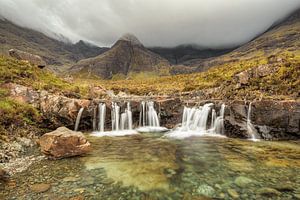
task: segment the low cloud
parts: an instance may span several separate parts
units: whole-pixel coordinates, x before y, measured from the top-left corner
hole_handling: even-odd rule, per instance
[[[147,46],[174,46],[182,44],[195,44],[207,47],[222,47],[234,46],[248,41],[271,26],[275,22],[281,19],[300,6],[300,0],[230,0],[154,0],[0,0],[0,15],[20,25],[41,31],[50,36],[57,37],[57,34],[62,34],[74,42],[80,39],[95,43],[100,46],[111,46],[123,33],[133,33]]]

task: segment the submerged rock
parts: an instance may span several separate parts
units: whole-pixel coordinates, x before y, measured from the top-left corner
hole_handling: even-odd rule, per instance
[[[272,188],[268,188],[264,187],[266,188],[262,188],[257,191],[258,194],[266,196],[279,196],[281,193],[277,190]]]
[[[227,191],[230,196],[234,199],[238,199],[239,198],[239,194],[233,189],[228,189]]]
[[[196,193],[200,195],[203,195],[209,197],[213,197],[215,193],[215,192],[214,188],[208,185],[204,184],[200,185],[196,190]]]
[[[248,178],[243,176],[240,176],[236,178],[234,182],[236,185],[242,188],[247,186],[249,184],[253,182],[254,181]]]
[[[31,186],[31,190],[36,193],[42,193],[48,191],[51,187],[51,185],[49,184],[42,183],[40,184],[35,184]]]
[[[80,132],[78,132],[72,131],[65,127],[61,127],[56,130],[52,132],[44,134],[39,140],[38,142],[41,147],[41,151],[48,156],[52,158],[56,159],[81,155],[90,151],[90,144],[86,139],[84,135]]]

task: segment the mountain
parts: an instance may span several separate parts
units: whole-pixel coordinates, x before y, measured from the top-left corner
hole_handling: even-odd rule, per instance
[[[231,52],[227,54],[218,57],[205,59],[195,59],[184,62],[183,65],[192,67],[190,68],[186,67],[186,73],[197,72],[205,71],[211,67],[216,66],[237,62],[245,60],[253,60],[257,59],[270,57],[270,56],[286,52],[297,54],[299,54],[300,50],[300,8],[286,18],[280,22],[270,27],[267,31],[253,39],[253,40],[245,44]]]
[[[186,61],[194,59],[203,59],[220,56],[230,52],[235,48],[214,49],[207,48],[203,48],[193,45],[180,45],[172,48],[158,47],[149,47],[148,49],[160,55],[165,58],[171,63],[177,65],[175,64],[180,64]]]
[[[55,39],[49,37],[37,31],[30,29],[21,27],[9,21],[4,19],[0,19],[0,54],[8,55],[8,49],[16,49],[28,52],[40,56],[45,60],[48,65],[66,65],[74,63],[82,59],[96,56],[106,51],[108,48],[101,48],[91,44],[81,41],[75,44],[68,43],[66,39],[63,40],[66,42],[59,41]],[[64,36],[60,36],[61,39]]]
[[[70,68],[70,72],[73,74],[77,74],[81,76],[96,76],[108,79],[113,77],[115,75],[123,75],[127,76],[131,73],[150,72],[160,75],[161,74],[167,73],[170,65],[168,61],[157,54],[153,53],[143,46],[143,45],[135,36],[130,34],[126,34],[119,39],[111,48],[111,49],[100,55],[96,57],[82,60],[77,63],[77,64]]]

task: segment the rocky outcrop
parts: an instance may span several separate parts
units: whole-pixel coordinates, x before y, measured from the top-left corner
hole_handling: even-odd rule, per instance
[[[97,99],[91,100],[70,98],[56,94],[51,94],[45,91],[38,92],[26,87],[14,84],[10,84],[11,96],[16,100],[31,104],[40,110],[44,117],[44,121],[43,125],[53,129],[62,126],[66,126],[73,129],[78,112],[80,108],[84,107],[79,130],[91,130],[93,127],[93,121],[98,120],[98,106],[100,102],[106,104],[106,117],[105,126],[108,131],[111,127],[111,105],[112,101],[117,102],[123,112],[126,107],[126,102],[130,102],[131,105],[134,127],[138,127],[140,108],[140,101],[152,99],[155,103],[155,107],[159,115],[161,125],[169,128],[173,128],[181,122],[182,112],[184,105],[202,105],[205,103],[211,102],[215,104],[216,110],[219,110],[222,103],[226,104],[224,125],[225,123],[225,134],[230,137],[245,138],[249,138],[249,134],[247,130],[247,115],[249,102],[239,101],[223,102],[220,100],[210,100],[202,101],[188,97],[154,97],[150,98],[131,96],[122,97],[118,96],[110,97],[113,99]],[[260,137],[267,140],[282,139],[291,139],[300,138],[300,101],[285,101],[263,100],[254,102],[252,104],[251,120],[254,127]]]
[[[257,101],[252,103],[252,109],[250,118],[253,125],[259,135],[263,139],[271,140],[282,139],[293,139],[300,138],[300,101],[278,101],[266,100],[264,101]],[[225,116],[225,124],[226,134],[230,137],[249,138],[249,134],[247,132],[247,119],[248,103],[241,101],[233,101],[235,102],[228,103]]]
[[[56,130],[52,132],[44,134],[39,140],[38,142],[41,148],[42,153],[43,153],[51,158],[58,159],[68,157],[76,156],[84,154],[90,151],[90,143],[86,140],[84,135],[80,132],[75,132],[70,130],[65,127],[61,127]]]
[[[9,55],[12,57],[17,58],[15,59],[27,61],[31,64],[36,65],[40,68],[44,68],[46,65],[46,63],[40,56],[36,55],[26,52],[14,49],[10,49],[9,51]]]

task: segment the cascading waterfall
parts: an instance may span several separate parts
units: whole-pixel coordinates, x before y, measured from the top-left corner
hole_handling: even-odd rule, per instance
[[[111,120],[112,122],[112,131],[118,131],[119,129],[120,113],[120,107],[116,104],[118,103],[112,102]]]
[[[247,131],[249,135],[251,140],[256,141],[258,140],[257,133],[257,132],[253,125],[251,121],[251,113],[252,107],[252,103],[251,101],[248,108],[247,117]]]
[[[169,130],[169,129],[160,126],[160,123],[158,115],[154,107],[154,102],[152,101],[146,102],[142,101],[140,105],[140,110],[139,123],[140,127],[136,130],[139,132],[146,133],[154,133],[165,132]]]
[[[84,110],[84,108],[80,108],[80,109],[77,116],[75,124],[74,131],[78,131],[78,129],[80,122],[82,114]]]
[[[193,136],[199,136],[207,134],[219,135],[220,136],[224,134],[224,120],[225,104],[222,104],[219,116],[217,116],[216,110],[212,108],[213,104],[214,103],[208,103],[204,105],[197,107],[189,108],[185,106],[183,110],[182,121],[182,123],[180,127],[166,135],[168,137],[172,137],[180,139]],[[211,115],[211,120],[209,123],[208,120]]]
[[[159,127],[160,125],[157,113],[155,109],[154,108],[154,102],[147,102],[148,114],[147,112],[148,116],[148,125],[154,127]]]
[[[140,127],[145,126],[146,126],[146,108],[145,103],[143,100],[140,105],[140,110],[139,121],[139,125]]]
[[[105,127],[104,128],[105,122],[106,106],[103,102],[103,104],[99,103],[99,122],[98,127],[99,131],[93,132],[93,136],[101,137],[106,136],[114,137],[119,136],[132,135],[138,133],[134,130],[132,130],[133,128],[132,115],[131,107],[129,102],[127,102],[127,106],[125,109],[124,113],[120,113],[121,109],[119,105],[115,102],[112,102],[111,116],[112,130],[113,131],[104,131]]]
[[[218,134],[224,135],[224,118],[225,108],[225,104],[222,104],[221,107],[219,116],[215,119],[213,126],[213,133]]]
[[[124,113],[121,114],[121,121],[120,126],[121,124],[121,130],[132,130],[132,114],[131,107],[129,102],[127,102],[127,108],[126,108]]]
[[[184,107],[182,122],[181,131],[203,131],[207,130],[207,122],[209,114],[211,109],[212,103],[209,103],[199,107],[198,108],[194,107],[192,108]]]
[[[104,103],[100,103],[98,106],[98,119],[99,117],[98,126],[98,131],[103,132],[104,132],[105,128],[105,124],[106,110],[106,104]]]
[[[160,125],[158,116],[156,111],[154,107],[154,102],[151,101],[147,102],[142,101],[141,103],[141,107],[139,121],[140,126],[144,126],[159,127]]]

